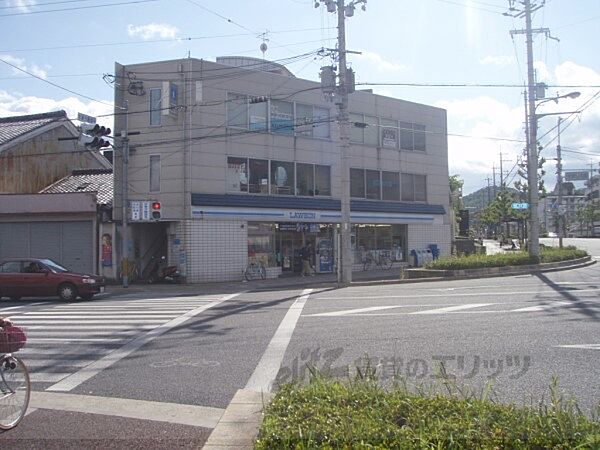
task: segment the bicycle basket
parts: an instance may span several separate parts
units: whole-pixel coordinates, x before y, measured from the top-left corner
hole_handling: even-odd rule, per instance
[[[24,329],[20,327],[14,326],[11,326],[0,329],[0,353],[13,353],[19,350],[24,347],[27,340],[26,333]]]

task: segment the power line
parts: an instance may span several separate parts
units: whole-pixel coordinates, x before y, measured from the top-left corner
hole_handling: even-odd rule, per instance
[[[37,11],[31,11],[16,13],[4,14],[0,15],[0,17],[18,16],[25,15],[29,15],[46,13],[55,12],[61,12],[87,9],[107,7],[124,5],[154,2],[159,0],[134,0],[132,1],[122,2],[107,4],[96,5],[77,7],[47,10]]]
[[[41,3],[30,3],[28,4],[22,3],[18,5],[5,6],[1,6],[0,9],[19,9],[31,7],[35,7],[51,5],[55,4],[76,3],[92,1],[93,0],[60,0],[62,1],[57,1]]]

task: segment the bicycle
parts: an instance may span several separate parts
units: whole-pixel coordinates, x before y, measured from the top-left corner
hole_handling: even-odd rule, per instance
[[[246,281],[250,281],[256,279],[266,279],[266,269],[262,263],[258,262],[250,261],[244,271],[244,277]]]
[[[375,255],[371,251],[367,253],[363,262],[363,270],[366,271],[370,270],[374,265],[386,270],[391,269],[393,262],[387,253],[388,252],[379,252]]]
[[[10,326],[4,328],[0,328],[0,430],[8,430],[18,425],[25,415],[30,401],[31,387],[29,373],[25,365],[22,360],[13,354],[25,345],[26,337],[24,330],[18,327]]]

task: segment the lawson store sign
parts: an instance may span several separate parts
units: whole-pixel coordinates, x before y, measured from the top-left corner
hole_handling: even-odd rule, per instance
[[[266,222],[290,222],[323,223],[341,223],[341,215],[340,211],[308,210],[294,210],[255,208],[200,206],[193,206],[192,211],[192,219],[211,219],[224,220],[231,219]],[[392,224],[421,223],[442,224],[442,216],[419,214],[406,214],[363,212],[356,211],[351,213],[351,222],[356,223],[373,223]]]

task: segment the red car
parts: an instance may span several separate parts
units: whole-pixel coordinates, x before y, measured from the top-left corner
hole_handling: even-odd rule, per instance
[[[3,261],[0,265],[0,298],[7,297],[15,301],[23,297],[38,297],[58,295],[62,300],[70,301],[80,297],[85,300],[89,300],[96,294],[105,291],[105,279],[99,276],[74,273],[52,260],[48,259],[26,258],[20,258]]]

